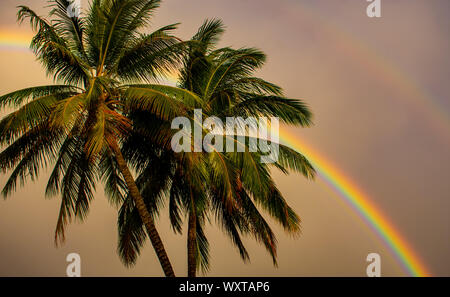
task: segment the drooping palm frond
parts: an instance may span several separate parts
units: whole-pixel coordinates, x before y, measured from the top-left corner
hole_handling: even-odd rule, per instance
[[[260,150],[270,144],[277,147],[278,154],[276,160],[269,166],[274,166],[285,173],[292,172],[300,173],[305,177],[309,179],[314,179],[316,172],[314,167],[304,155],[297,151],[285,145],[276,142],[249,136],[244,137],[240,136],[241,138],[237,137],[227,136],[227,138],[233,139],[237,144],[239,146],[247,148],[251,142],[258,144]],[[265,154],[259,151],[251,153],[247,150],[240,154],[228,154],[233,158],[234,162],[244,169],[249,168],[257,169],[262,166],[258,160]],[[269,174],[268,171],[266,177]]]
[[[279,169],[301,173],[304,176],[309,179],[313,179],[315,177],[316,173],[315,169],[305,156],[291,148],[280,144],[278,144],[279,148],[279,154],[277,162],[275,162],[275,165],[280,165]]]
[[[106,153],[100,161],[99,166],[100,171],[99,176],[103,181],[104,184],[106,197],[108,197],[111,203],[115,206],[120,206],[124,202],[126,198],[126,194],[127,190],[126,183],[121,176],[120,171],[118,167],[117,162],[114,157],[111,153]]]
[[[13,112],[4,117],[0,122],[0,142],[2,145],[9,144],[28,131],[36,127],[45,122],[48,122],[54,105],[69,94],[51,94],[33,100],[25,104]]]
[[[30,46],[33,51],[46,70],[48,75],[52,75],[57,80],[69,84],[77,86],[85,82],[88,78],[89,74],[88,70],[89,66],[85,60],[73,52],[69,46],[67,41],[49,21],[39,16],[29,8],[25,6],[19,6],[18,18],[19,22],[23,22],[24,20],[28,19],[32,27],[37,33],[33,38]]]
[[[27,178],[36,179],[41,168],[46,166],[52,159],[56,153],[56,149],[58,145],[61,135],[61,131],[52,130],[47,122],[35,127],[26,133],[5,149],[0,153],[1,167],[3,171],[13,169],[2,191],[2,193],[5,198],[11,194],[17,187],[17,180],[23,186]]]
[[[80,117],[75,124],[70,132],[65,138],[59,149],[55,163],[47,184],[45,192],[47,197],[51,197],[57,195],[61,191],[62,183],[62,179],[65,175],[77,150],[79,150],[79,135],[85,120],[83,117]]]
[[[275,235],[271,229],[269,225],[263,217],[260,212],[254,204],[252,200],[248,195],[245,190],[238,191],[239,199],[239,205],[244,217],[248,223],[249,231],[249,235],[253,235],[254,238],[259,242],[264,245],[266,249],[271,256],[274,265],[277,265],[277,241]]]
[[[223,203],[223,200],[216,198],[220,198],[220,194],[214,194],[214,189],[212,189],[213,196],[212,203],[212,209],[215,215],[216,220],[223,231],[230,239],[232,243],[238,250],[241,257],[244,262],[248,262],[250,260],[250,256],[242,240],[240,232],[248,234],[249,230],[247,224],[245,224],[245,219],[241,212],[235,206],[231,209]]]
[[[253,196],[253,198],[257,204],[268,212],[276,221],[280,223],[287,232],[294,235],[299,234],[300,230],[300,225],[301,221],[299,217],[292,208],[288,205],[286,201],[276,186],[272,185],[269,193],[267,193],[265,197]]]
[[[196,233],[197,258],[197,266],[203,273],[207,273],[209,271],[210,267],[210,253],[209,255],[210,247],[209,242],[206,236],[204,229],[204,219],[197,218]]]
[[[76,149],[78,150],[73,150],[70,160],[61,182],[61,205],[55,232],[55,243],[57,244],[65,241],[65,226],[75,217],[83,221],[88,214],[90,202],[93,198],[93,194],[97,177],[97,164],[92,163],[83,150]],[[82,147],[87,139],[83,138],[77,139],[76,147]]]
[[[33,87],[24,89],[12,92],[6,95],[0,96],[0,107],[19,107],[23,104],[35,99],[46,96],[54,94],[74,94],[81,90],[74,86],[66,85],[50,85],[46,86]]]
[[[121,260],[126,266],[131,266],[135,264],[140,253],[145,243],[146,235],[142,220],[141,219],[137,210],[131,202],[130,200],[126,200],[122,205],[119,211],[118,226],[119,232],[118,246],[117,250]]]

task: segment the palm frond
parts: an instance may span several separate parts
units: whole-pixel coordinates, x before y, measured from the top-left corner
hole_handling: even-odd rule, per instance
[[[243,77],[252,75],[253,72],[264,64],[266,57],[264,53],[257,49],[253,48],[244,48],[239,50],[221,49],[218,58],[218,60],[211,72],[208,82],[206,84],[203,96],[207,101],[212,100],[213,95],[220,84],[227,80],[227,77]]]
[[[243,189],[238,191],[239,202],[240,208],[243,214],[246,218],[250,231],[249,233],[254,236],[255,239],[266,247],[266,249],[272,258],[273,264],[277,267],[277,241],[275,235],[269,225],[263,217],[251,199]]]
[[[78,131],[79,133],[81,123],[74,126],[72,130],[66,137],[59,149],[57,158],[54,165],[47,184],[45,192],[47,197],[50,197],[58,194],[61,188],[62,180],[61,180],[67,171],[73,157],[76,156],[76,150],[80,150],[77,146],[79,143],[79,138],[77,137]]]
[[[83,57],[85,61],[88,61],[84,46],[84,41],[85,21],[81,15],[70,15],[68,12],[73,2],[69,0],[51,0],[52,5],[50,6],[52,9],[49,14],[50,17],[57,17],[53,21],[53,25],[61,37],[62,35],[66,41],[67,39],[68,47],[79,57]]]
[[[214,19],[208,20],[207,18],[200,27],[195,35],[190,39],[196,41],[200,41],[197,44],[196,49],[200,48],[202,52],[206,53],[206,50],[212,50],[213,48],[218,42],[225,31],[225,27],[221,19]]]
[[[178,116],[184,115],[187,109],[184,105],[183,101],[198,101],[199,99],[196,95],[186,90],[168,86],[154,85],[130,85],[124,92],[125,105],[127,110],[131,111],[136,110],[149,111],[164,120],[170,120]]]
[[[65,241],[65,226],[71,221],[74,216],[83,221],[89,212],[89,206],[90,202],[93,198],[93,191],[95,190],[96,174],[96,164],[90,162],[88,157],[83,150],[74,150],[69,163],[63,177],[61,187],[61,205],[55,231],[55,245]],[[84,145],[85,139],[79,137],[75,146],[79,147]]]
[[[15,140],[19,136],[44,122],[47,122],[56,103],[61,101],[61,98],[71,95],[68,93],[66,94],[53,94],[40,97],[29,102],[3,118],[0,122],[0,144],[8,144]]]
[[[17,182],[19,181],[22,186],[28,178],[35,180],[38,176],[40,169],[45,166],[48,162],[54,158],[59,144],[61,134],[57,131],[53,130],[49,127],[48,123],[45,123],[32,129],[13,144],[0,153],[1,166],[4,171],[8,169],[14,168],[3,189],[2,194],[5,198],[13,192],[17,187]]]
[[[228,110],[221,114],[222,117],[228,116],[255,117],[265,116],[266,117],[276,117],[288,124],[299,125],[304,127],[308,127],[312,125],[312,114],[308,106],[303,101],[296,99],[291,99],[275,96],[254,96],[237,103]]]
[[[74,94],[81,90],[75,86],[65,85],[49,85],[43,86],[32,87],[16,91],[0,96],[0,107],[20,107],[22,104],[27,103],[31,100],[50,95],[61,94]]]
[[[213,208],[216,215],[216,219],[225,233],[230,239],[233,244],[238,250],[243,261],[247,263],[250,259],[249,253],[245,247],[243,242],[239,231],[246,233],[248,233],[247,224],[245,224],[245,220],[241,213],[237,209],[234,211],[229,211],[228,207],[224,205],[221,199],[213,199]],[[215,195],[212,197],[216,197]]]
[[[122,177],[118,167],[117,162],[111,154],[107,153],[103,155],[99,165],[100,173],[100,177],[103,181],[105,185],[105,193],[113,205],[118,206],[124,202],[126,198],[126,193],[127,189],[126,184]]]
[[[301,221],[299,217],[293,209],[289,206],[284,198],[276,186],[273,183],[270,190],[264,197],[253,195],[252,196],[256,203],[270,214],[276,221],[282,225],[286,232],[293,235],[298,235],[301,231]]]
[[[144,81],[149,82],[153,80],[158,80],[178,71],[176,66],[181,63],[182,56],[185,52],[188,42],[182,42],[167,32],[173,28],[168,27],[163,31],[158,31],[149,35],[143,35],[133,40],[130,47],[125,50],[120,56],[114,68],[120,78],[125,81],[135,83],[138,81]]]
[[[315,178],[316,172],[313,166],[305,156],[293,149],[284,145],[278,144],[279,148],[279,156],[276,164],[278,164],[282,167],[289,170],[303,174],[306,178],[311,179]]]
[[[203,273],[207,273],[209,271],[210,265],[209,243],[205,233],[201,222],[196,223],[196,234],[197,258],[197,267],[199,271],[200,269]]]
[[[55,80],[78,86],[79,85],[86,82],[89,76],[88,63],[74,53],[70,48],[67,41],[64,37],[59,35],[55,27],[47,20],[39,16],[32,10],[25,6],[19,6],[18,17],[19,22],[23,22],[24,20],[28,19],[32,27],[37,33],[33,38],[30,47],[36,55],[38,59],[46,69],[48,75],[53,75]]]
[[[120,209],[118,221],[118,227],[119,237],[117,250],[121,260],[124,264],[129,267],[135,264],[143,246],[147,235],[144,228],[142,221],[137,210],[132,203],[132,199],[127,199]]]

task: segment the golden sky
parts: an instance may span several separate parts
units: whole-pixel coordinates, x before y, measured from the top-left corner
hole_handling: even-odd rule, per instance
[[[178,37],[189,39],[206,18],[221,17],[228,28],[220,45],[237,47],[254,46],[268,53],[268,62],[259,75],[282,86],[288,97],[305,99],[315,114],[315,127],[293,130],[298,137],[306,141],[330,160],[372,198],[414,248],[435,275],[450,275],[450,154],[450,83],[450,38],[450,2],[446,0],[382,0],[382,17],[378,19],[367,18],[365,11],[368,2],[361,0],[281,0],[277,1],[259,0],[164,0],[153,21],[153,29],[171,23],[181,22]],[[297,175],[286,176],[276,173],[276,180],[285,197],[302,218],[303,234],[297,239],[291,239],[276,226],[279,243],[279,268],[274,268],[265,250],[251,240],[247,240],[251,264],[242,263],[237,252],[215,225],[208,228],[212,257],[210,276],[365,276],[367,253],[376,252],[381,255],[383,276],[398,276],[404,273],[389,251],[357,215],[321,180],[311,182]],[[58,198],[45,200],[44,190],[47,174],[42,174],[38,181],[28,183],[5,201],[0,201],[0,276],[65,276],[66,255],[71,252],[80,253],[83,276],[161,276],[162,272],[152,249],[148,243],[136,266],[130,269],[123,267],[116,253],[116,210],[108,204],[99,185],[87,222],[73,224],[68,228],[67,241],[62,248],[54,248],[53,237],[59,203]],[[45,73],[30,53],[0,48],[0,94],[26,87],[48,83]],[[184,275],[186,270],[186,237],[174,235],[167,224],[167,218],[163,215],[157,225],[177,274]],[[12,34],[27,34],[28,26],[15,24],[16,5],[24,4],[44,13],[45,0],[1,0],[0,5],[0,31]],[[4,186],[6,175],[1,173],[0,182]]]

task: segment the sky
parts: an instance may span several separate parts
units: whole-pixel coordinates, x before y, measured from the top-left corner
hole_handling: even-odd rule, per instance
[[[258,75],[283,87],[287,97],[303,99],[314,112],[314,127],[289,130],[329,160],[371,198],[409,243],[433,275],[450,276],[450,83],[450,17],[450,2],[446,0],[382,0],[382,18],[368,18],[366,14],[367,1],[361,0],[243,0],[218,1],[214,0],[164,0],[153,19],[149,32],[164,25],[181,22],[176,35],[183,39],[189,39],[206,18],[221,18],[227,27],[221,46],[261,48],[269,59]],[[298,174],[284,175],[275,171],[275,180],[286,199],[302,218],[302,236],[293,239],[274,224],[279,243],[278,267],[273,267],[268,254],[250,238],[246,241],[251,259],[251,263],[242,263],[237,251],[214,223],[206,229],[211,245],[211,269],[208,276],[366,276],[367,254],[374,252],[381,254],[382,276],[402,276],[406,274],[390,251],[360,217],[322,180],[308,181]],[[6,200],[0,202],[0,276],[65,276],[67,253],[75,252],[81,255],[82,276],[162,276],[162,271],[149,243],[134,267],[128,269],[122,265],[116,252],[117,236],[117,210],[109,204],[99,186],[88,218],[84,223],[76,222],[69,226],[65,245],[57,248],[52,241],[58,212],[59,198],[45,199],[44,186],[49,173],[43,173],[38,181],[27,183]],[[51,82],[31,53],[0,46],[0,94],[27,87]],[[16,6],[22,4],[30,6],[41,14],[45,12],[46,0],[2,0],[0,4],[0,36],[27,36],[31,32],[26,24],[19,25],[15,22]],[[172,234],[164,213],[156,223],[177,275],[186,274],[186,237]],[[0,185],[4,185],[7,175],[0,173]]]

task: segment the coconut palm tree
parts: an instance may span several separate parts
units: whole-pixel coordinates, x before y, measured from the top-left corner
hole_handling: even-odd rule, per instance
[[[270,173],[270,166],[286,172],[290,170],[300,172],[308,178],[314,177],[314,170],[305,157],[280,143],[279,159],[272,164],[260,163],[261,151],[251,152],[248,146],[251,137],[246,137],[243,141],[234,136],[220,135],[228,138],[232,137],[236,146],[244,147],[243,152],[224,152],[213,149],[209,152],[194,152],[174,153],[167,141],[171,126],[168,122],[142,112],[128,115],[134,123],[133,131],[124,143],[123,151],[126,158],[138,172],[137,184],[151,213],[158,214],[164,201],[168,200],[170,220],[174,231],[182,233],[182,213],[186,214],[188,223],[187,234],[188,276],[194,277],[199,269],[206,271],[209,266],[209,244],[203,228],[211,213],[237,248],[243,260],[248,260],[249,256],[240,235],[252,235],[265,246],[276,266],[276,237],[258,209],[264,209],[291,234],[297,234],[300,230],[300,219],[287,203],[275,185]],[[192,39],[180,73],[179,86],[196,96],[185,97],[183,104],[190,118],[194,120],[193,109],[201,109],[205,116],[215,116],[225,122],[226,117],[247,116],[279,117],[284,122],[292,125],[309,126],[311,122],[311,113],[302,101],[283,97],[281,88],[252,74],[264,64],[265,56],[260,50],[249,48],[236,49],[226,48],[215,49],[224,28],[221,20],[211,20],[204,23]],[[126,199],[119,213],[119,253],[127,266],[135,263],[145,238],[140,218],[131,203],[132,199]]]
[[[53,168],[45,192],[49,196],[60,194],[61,204],[55,234],[55,244],[63,243],[65,237],[64,228],[72,218],[85,219],[97,182],[101,179],[105,182],[108,196],[114,203],[121,204],[119,191],[126,191],[138,213],[166,276],[175,276],[172,267],[151,215],[147,209],[128,165],[121,152],[121,141],[129,132],[134,122],[124,115],[134,112],[145,111],[168,121],[174,115],[182,114],[181,104],[173,104],[179,96],[191,96],[186,91],[153,84],[157,78],[171,70],[180,58],[185,44],[171,34],[177,24],[166,26],[149,34],[144,32],[155,9],[159,7],[160,0],[92,0],[86,14],[77,15],[67,14],[71,1],[64,0],[49,1],[52,9],[47,18],[42,17],[26,6],[19,6],[18,17],[19,22],[28,20],[35,32],[31,45],[32,50],[47,72],[56,81],[54,85],[32,87],[0,96],[0,106],[15,109],[0,121],[0,143],[4,148],[0,155],[0,166],[3,171],[13,170],[2,192],[5,197],[9,195],[16,189],[18,180],[23,185],[27,178],[36,179],[42,168],[51,164]]]

